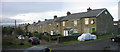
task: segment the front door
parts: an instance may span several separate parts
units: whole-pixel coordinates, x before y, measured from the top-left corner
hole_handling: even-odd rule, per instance
[[[68,36],[69,33],[68,30],[64,30],[64,36]]]
[[[92,32],[95,32],[95,28],[92,28]]]

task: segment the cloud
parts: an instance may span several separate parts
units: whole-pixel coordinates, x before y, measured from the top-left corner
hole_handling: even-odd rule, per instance
[[[16,19],[6,18],[8,17],[4,17],[0,19],[3,21],[0,21],[0,23],[5,23],[3,24],[7,23],[5,24],[10,23],[15,23],[15,21],[15,19],[18,24],[19,23],[24,22],[24,20]]]
[[[32,0],[27,1],[29,0],[26,0],[22,1],[24,0],[1,0],[5,2],[3,2],[3,8],[2,6],[3,10],[2,9],[3,13],[3,17],[7,17],[11,19],[20,19],[17,21],[22,20],[24,21],[19,23],[33,23],[34,21],[37,22],[39,20],[44,21],[44,19],[53,19],[53,16],[56,15],[59,17],[62,16],[66,16],[66,12],[69,11],[72,13],[84,12],[87,11],[87,8],[90,7],[93,9],[105,8],[109,9],[108,10],[114,18],[115,21],[118,20],[118,1],[120,0],[113,0],[115,1],[111,0],[59,0],[61,1],[56,0],[52,0],[52,2],[49,1],[51,0],[47,1],[49,0],[44,0],[46,2],[42,2],[43,0],[42,0],[38,2],[35,2],[38,1],[38,0],[34,1]],[[14,1],[16,2],[11,2]],[[32,1],[33,1],[32,3],[31,1]],[[6,2],[7,1],[9,2]]]
[[[60,11],[62,7],[62,3],[60,2],[2,2],[2,15],[5,16],[10,16],[8,17],[13,16],[14,16],[18,14],[27,13],[34,13],[37,12],[35,13],[40,12],[53,11],[58,11],[59,10]]]
[[[24,20],[30,23],[35,22],[33,21],[37,22],[39,20],[44,21],[44,19],[53,19],[53,16],[56,15],[59,17],[61,16],[65,16],[66,14],[66,12],[64,11],[50,11],[48,12],[43,12],[39,13],[41,12],[37,13],[31,13],[19,14],[15,16],[9,17],[10,18],[15,19],[19,19]]]

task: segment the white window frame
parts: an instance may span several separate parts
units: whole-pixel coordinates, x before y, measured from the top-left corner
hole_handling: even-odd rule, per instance
[[[114,23],[114,25],[118,25],[118,23]]]
[[[63,26],[65,26],[65,21],[63,21]]]
[[[41,29],[41,24],[40,27]]]
[[[89,23],[89,18],[85,18],[85,24],[88,25]]]
[[[107,14],[107,12],[105,11],[106,16]]]
[[[74,20],[74,26],[77,26],[77,20]]]

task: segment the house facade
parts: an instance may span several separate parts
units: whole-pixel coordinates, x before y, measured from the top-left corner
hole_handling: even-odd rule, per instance
[[[59,34],[61,34],[63,36],[69,36],[73,33],[92,33],[94,32],[98,34],[96,35],[109,34],[113,33],[114,26],[113,25],[113,18],[111,14],[110,14],[106,8],[98,9],[93,9],[89,8],[88,7],[87,12],[75,13],[71,14],[70,12],[67,12],[67,16],[57,17],[55,14],[54,19],[50,19],[43,21],[42,21],[36,24],[38,25],[34,26],[34,25],[29,26],[30,27],[29,31],[34,32],[33,31],[36,31],[34,30],[39,29],[37,30],[39,33],[43,33],[46,32],[52,35]],[[32,31],[31,30],[31,27],[31,26],[33,27]]]

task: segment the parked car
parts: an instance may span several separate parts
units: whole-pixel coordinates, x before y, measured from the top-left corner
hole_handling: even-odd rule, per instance
[[[96,39],[96,35],[95,35],[88,33],[83,33],[82,35],[78,37],[78,38],[79,41],[83,41],[87,40]]]
[[[35,47],[28,48],[24,51],[22,52],[51,52],[51,49],[46,47],[41,47],[33,46]]]
[[[40,44],[40,39],[36,37],[30,37],[29,40],[30,43],[35,44]]]
[[[120,34],[118,35],[117,35],[111,38],[111,41],[116,42],[120,42]]]
[[[78,33],[72,33],[72,35],[79,35],[80,36],[82,34]]]

